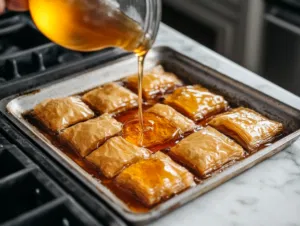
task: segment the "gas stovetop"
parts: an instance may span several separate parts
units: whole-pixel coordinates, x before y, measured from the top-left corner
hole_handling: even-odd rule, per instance
[[[10,226],[15,225],[45,226],[104,225],[126,225],[123,221],[104,204],[92,195],[89,190],[68,174],[52,159],[48,156],[29,139],[10,124],[10,122],[0,115],[0,221],[0,225]],[[124,52],[113,48],[101,51],[89,53],[74,52],[63,48],[53,43],[40,33],[35,27],[27,13],[22,14],[6,13],[0,17],[0,98],[24,91],[49,82],[123,56]]]

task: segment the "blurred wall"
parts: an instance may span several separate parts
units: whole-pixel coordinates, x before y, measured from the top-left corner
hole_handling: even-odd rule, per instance
[[[260,73],[261,66],[262,48],[263,19],[264,15],[264,0],[175,0],[163,0],[164,5],[163,18],[164,22],[201,43],[241,65],[255,72]]]

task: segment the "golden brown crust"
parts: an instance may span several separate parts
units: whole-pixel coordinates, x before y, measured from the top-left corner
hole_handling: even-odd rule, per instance
[[[157,152],[156,154],[152,155],[150,159],[142,160],[132,165],[121,172],[116,178],[116,183],[121,187],[129,191],[138,197],[137,198],[147,206],[152,206],[167,198],[184,190],[190,187],[195,185],[194,178],[192,174],[184,168],[179,165],[173,161],[167,156],[161,152]]]
[[[221,168],[224,165],[234,160],[238,160],[244,157],[245,153],[242,147],[227,137],[211,127],[207,126],[209,127],[204,128],[197,132],[192,134],[185,138],[176,145],[171,148],[170,155],[191,169],[196,172],[199,177],[204,178],[210,175],[214,171]]]
[[[177,87],[182,86],[183,84],[177,77],[174,73],[165,72],[162,66],[158,65],[151,70],[144,73],[143,84],[143,97],[148,100],[153,99],[156,97],[161,95],[167,92],[171,92],[173,90]],[[125,80],[126,83],[129,88],[135,91],[137,91],[138,83],[138,77],[139,76],[135,75],[127,78]]]
[[[281,123],[270,120],[258,113],[248,108],[240,107],[219,115],[212,119],[209,124],[217,129],[223,133],[233,138],[248,150],[251,152],[257,151],[261,146],[272,141],[278,135],[283,131],[283,126]]]
[[[145,147],[151,147],[165,143],[179,135],[180,130],[176,127],[167,119],[153,113],[149,112],[144,112],[143,117],[144,126],[143,139],[142,145]],[[141,146],[140,141],[141,136],[140,135],[141,129],[140,124],[138,118],[130,121],[124,124],[123,131],[123,137],[128,141],[138,146]]]
[[[121,171],[125,168],[139,160],[147,158],[150,156],[150,152],[147,149],[138,147],[128,142],[124,139],[121,136],[111,138],[105,142],[102,146],[94,151],[85,158],[92,163],[100,169],[104,176],[108,178],[113,178]]]
[[[49,99],[45,100],[36,106],[35,105],[34,112],[35,116],[49,129],[55,132],[59,131],[79,122],[87,120],[95,116],[94,115],[93,111],[77,97],[64,97],[66,98]]]
[[[196,126],[194,122],[181,114],[171,107],[167,105],[161,104],[155,104],[155,105],[147,110],[147,112],[150,112],[158,115],[167,119],[175,126],[180,129],[182,133],[189,132],[187,131],[192,131],[195,127]]]
[[[227,109],[228,105],[227,101],[221,96],[211,93],[207,89],[202,87],[198,85],[192,86],[187,86],[179,88],[171,94],[166,97],[164,103],[170,105],[178,111],[195,121],[198,121],[209,117],[215,114],[217,114]]]
[[[94,109],[101,113],[118,113],[132,108],[137,106],[138,96],[129,90],[121,86],[116,83],[108,83],[85,94],[82,99],[89,105]]]
[[[121,132],[122,128],[122,124],[118,122],[114,119],[108,114],[104,114],[99,117],[75,125],[63,131],[60,136],[62,140],[66,141],[69,145],[83,157],[87,155],[92,151],[96,149],[109,138],[116,135]]]

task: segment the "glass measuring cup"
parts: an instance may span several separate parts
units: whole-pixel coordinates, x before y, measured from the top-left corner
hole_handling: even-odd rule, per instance
[[[29,6],[32,17],[36,25],[41,32],[50,39],[61,46],[74,50],[81,51],[93,51],[109,47],[119,47],[132,52],[142,55],[151,47],[156,37],[161,17],[161,0],[29,0]]]

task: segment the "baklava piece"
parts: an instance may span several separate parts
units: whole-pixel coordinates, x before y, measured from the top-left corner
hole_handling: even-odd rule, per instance
[[[202,87],[198,85],[192,86],[187,86],[179,88],[172,93],[172,94],[167,96],[165,100],[165,104],[167,104],[171,106],[183,114],[195,121],[198,121],[209,117],[215,114],[217,114],[227,109],[228,105],[227,101],[221,96],[211,93],[207,89]]]
[[[65,141],[76,151],[83,157],[87,156],[91,152],[96,149],[109,138],[116,135],[122,131],[122,124],[117,121],[108,114],[104,114],[99,117],[75,125],[63,131],[64,132],[60,135],[63,141]]]
[[[142,88],[143,96],[146,100],[154,99],[154,98],[163,94],[167,92],[171,92],[172,91],[177,87],[182,86],[183,83],[176,77],[173,73],[165,72],[162,66],[161,65],[154,67],[152,70],[145,72],[143,80]],[[135,91],[137,91],[138,85],[138,75],[128,77],[125,81],[126,83],[129,88]]]
[[[138,106],[138,96],[129,90],[123,87],[116,83],[108,83],[85,94],[82,99],[89,105],[94,109],[101,113],[118,113],[132,108]]]
[[[123,138],[119,136],[111,138],[107,141],[99,148],[86,157],[88,161],[89,161],[99,168],[103,175],[108,178],[112,178],[114,177],[125,168],[139,160],[148,158],[150,156],[150,152],[147,149],[138,147],[130,143]]]
[[[181,114],[171,107],[167,105],[161,104],[155,104],[155,105],[147,110],[147,112],[150,112],[165,118],[169,120],[174,126],[180,129],[182,133],[184,133],[193,130],[195,127],[195,123],[191,120]]]
[[[225,164],[230,162],[234,160],[238,160],[244,157],[245,153],[242,147],[224,135],[213,128],[208,126],[209,127],[204,128],[197,132],[190,135],[171,148],[170,155],[175,159],[191,169],[201,178],[205,178],[209,176],[212,172],[221,168]]]
[[[190,187],[195,185],[194,178],[192,174],[187,170],[173,161],[167,156],[161,152],[157,152],[148,159],[140,161],[132,165],[121,172],[116,178],[116,182],[120,187],[125,189],[132,193],[145,205],[150,207],[169,197],[186,189]]]
[[[209,124],[214,127],[221,132],[234,139],[239,143],[245,148],[251,152],[257,151],[261,146],[270,142],[278,135],[282,132],[283,126],[281,123],[270,120],[258,113],[248,108],[241,107],[236,109],[235,109],[217,116],[210,121]]]
[[[59,131],[79,122],[87,120],[95,116],[94,115],[93,111],[84,103],[77,97],[64,97],[66,98],[49,99],[45,100],[39,104],[34,108],[34,114],[40,122],[44,124],[47,128],[55,132]]]
[[[132,120],[125,123],[123,129],[123,137],[128,141],[138,146],[143,146],[148,148],[153,147],[157,145],[163,144],[179,135],[180,130],[175,126],[167,119],[153,113],[148,112],[144,112],[143,117],[144,129],[142,138],[141,133],[141,127],[138,118]]]

